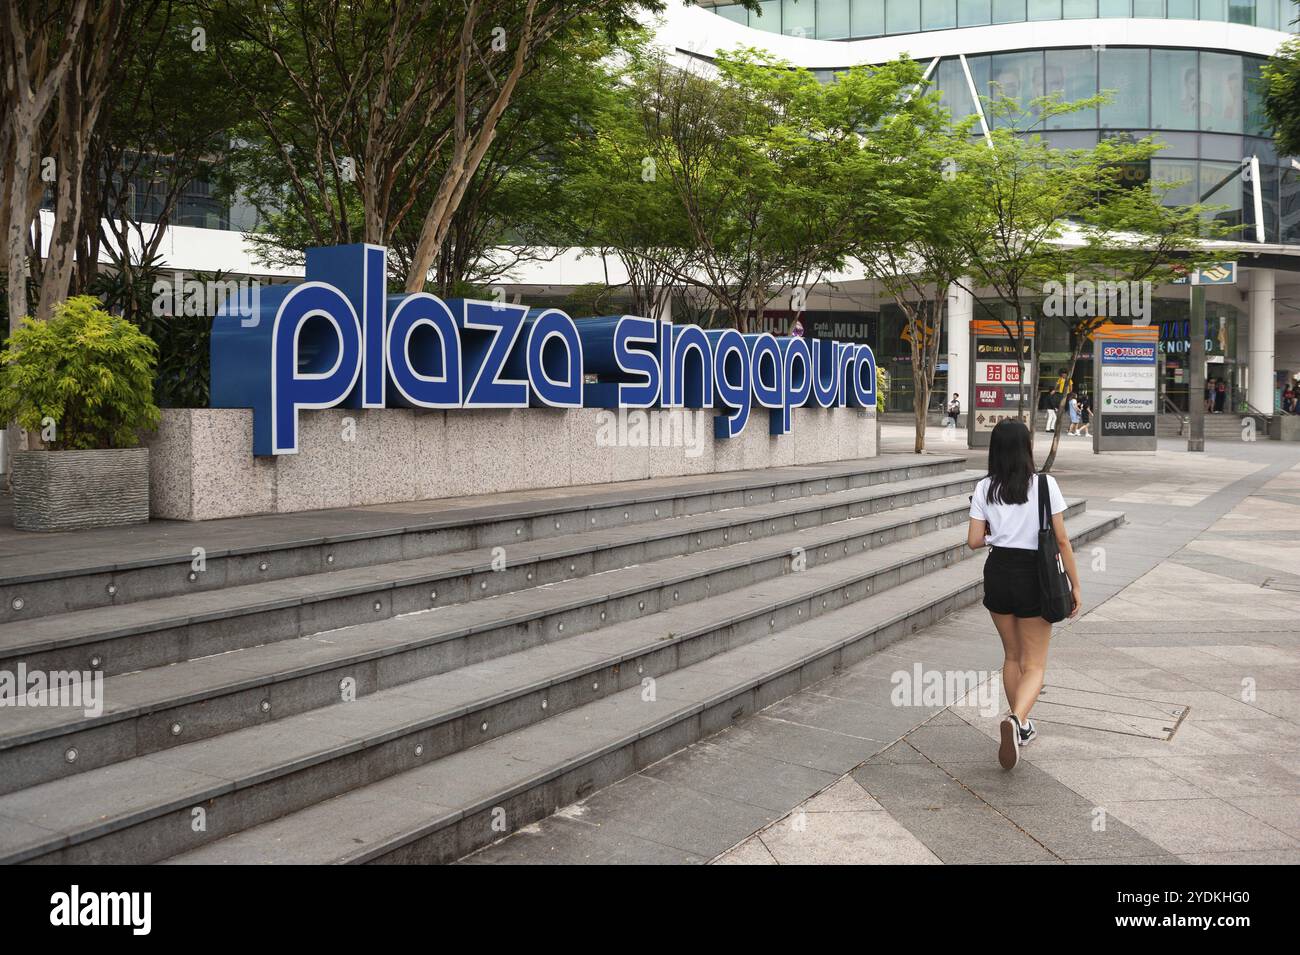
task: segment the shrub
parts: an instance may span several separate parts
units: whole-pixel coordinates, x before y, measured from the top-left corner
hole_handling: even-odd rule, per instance
[[[43,323],[25,319],[0,353],[0,419],[15,420],[28,432],[46,432],[46,418],[54,421],[53,439],[46,442],[54,450],[122,448],[136,446],[140,431],[155,428],[161,415],[153,400],[153,381],[158,346],[128,320],[109,314],[93,296],[76,296],[55,307],[52,319]]]

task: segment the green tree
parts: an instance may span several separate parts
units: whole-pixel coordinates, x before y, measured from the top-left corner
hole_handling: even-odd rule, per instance
[[[855,210],[853,255],[867,274],[891,297],[904,316],[904,339],[909,343],[914,393],[914,452],[924,451],[928,410],[938,366],[943,314],[949,288],[965,271],[965,250],[952,224],[973,199],[968,193],[978,186],[972,178],[957,176],[956,157],[965,146],[973,118],[954,125],[935,94],[920,94],[920,67],[912,64],[898,67],[910,91],[892,113],[860,138],[861,147],[851,164],[854,186],[846,191]],[[854,68],[839,82],[848,88],[860,68]]]
[[[1262,76],[1265,87],[1265,110],[1273,127],[1279,153],[1293,156],[1300,155],[1300,37],[1292,37],[1282,44],[1274,55],[1264,66]],[[1292,24],[1297,20],[1297,6],[1293,3],[1289,10]],[[1289,9],[1282,5],[1284,15]]]

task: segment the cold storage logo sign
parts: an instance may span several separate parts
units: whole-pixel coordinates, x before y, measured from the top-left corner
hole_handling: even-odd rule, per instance
[[[223,311],[214,322],[211,344],[212,407],[253,408],[255,456],[297,453],[299,409],[395,407],[442,409],[511,408],[715,408],[714,436],[727,439],[743,432],[754,406],[768,410],[769,433],[782,436],[792,430],[792,410],[800,406],[873,408],[876,403],[876,363],[870,346],[686,326],[631,315],[575,321],[561,310],[473,300],[442,300],[430,294],[386,295],[386,249],[366,244],[308,250],[306,282],[262,289],[257,315]]]

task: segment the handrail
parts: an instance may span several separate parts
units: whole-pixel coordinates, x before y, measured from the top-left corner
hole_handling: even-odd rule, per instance
[[[1243,403],[1247,409],[1247,413],[1267,418],[1269,418],[1276,412],[1272,411],[1266,412],[1260,410],[1254,406],[1248,401],[1244,401]]]
[[[1178,436],[1182,436],[1189,422],[1189,416],[1176,406],[1167,395],[1163,395],[1162,398],[1163,405],[1171,412],[1179,416],[1180,428],[1179,426]]]

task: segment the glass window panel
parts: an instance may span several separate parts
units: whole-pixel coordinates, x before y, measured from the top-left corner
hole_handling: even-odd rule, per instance
[[[1201,199],[1208,205],[1225,207],[1211,213],[1212,217],[1231,225],[1237,225],[1241,223],[1242,204],[1244,185],[1239,174],[1230,179],[1221,186],[1218,185],[1229,176],[1240,171],[1240,163],[1219,163],[1202,161],[1200,165],[1199,190]]]
[[[1050,20],[1059,20],[1061,16],[1061,0],[1027,0],[1027,19],[1031,21]]]
[[[1256,7],[1256,17],[1255,24],[1263,28],[1272,29],[1278,29],[1278,0],[1257,0]]]
[[[1199,20],[1222,22],[1227,21],[1227,0],[1199,0]]]
[[[1053,131],[1045,134],[1044,139],[1052,148],[1065,150],[1074,149],[1090,149],[1096,146],[1098,139],[1096,130],[1087,130],[1085,131]]]
[[[815,34],[815,27],[816,9],[814,0],[782,0],[782,31],[785,35],[812,38]]]
[[[1149,75],[1148,50],[1141,50],[1108,48],[1100,51],[1100,90],[1111,91],[1109,101],[1100,107],[1101,126],[1105,128],[1148,128]]]
[[[1154,131],[1154,138],[1157,143],[1165,144],[1166,148],[1162,150],[1159,155],[1165,158],[1177,157],[1182,158],[1197,158],[1199,136],[1195,133],[1164,131]]]
[[[821,39],[842,39],[850,36],[850,0],[818,0],[816,23],[817,37]]]
[[[987,94],[989,81],[990,59],[988,55],[966,56],[967,65],[970,71],[974,87],[981,99],[981,106],[987,117]],[[977,124],[973,131],[973,135],[982,135],[982,128]]]
[[[1173,19],[1197,19],[1197,0],[1167,0],[1167,17]]]
[[[884,34],[884,18],[885,4],[884,0],[852,0],[852,37],[867,37],[880,36]]]
[[[1165,7],[1164,0],[1133,0],[1133,16],[1137,18],[1164,18],[1165,14]]]
[[[1063,0],[1063,17],[1066,19],[1097,18],[1097,0]]]
[[[781,18],[781,0],[760,0],[757,11],[751,11],[749,15],[749,26],[758,29],[770,32],[780,32]]]
[[[1125,18],[1130,16],[1130,4],[1129,0],[1099,0],[1099,16],[1105,18]],[[1144,14],[1132,14],[1137,16],[1141,16]]]
[[[958,0],[958,22],[961,27],[991,24],[991,0]]]
[[[1201,54],[1200,69],[1202,95],[1200,101],[1200,128],[1205,131],[1232,132],[1243,132],[1245,101],[1241,57],[1237,55],[1205,52]]]
[[[950,29],[957,25],[956,14],[956,0],[922,0],[922,29],[927,30]]]
[[[1151,74],[1152,78],[1152,127],[1159,129],[1197,129],[1199,120],[1198,67],[1196,51],[1164,50],[1152,50]]]
[[[956,58],[949,58],[941,61],[936,71],[936,81],[941,94],[941,104],[949,110],[954,121],[959,121],[974,113],[974,106],[960,61]]]
[[[920,5],[919,0],[886,0],[886,33],[891,35],[918,32],[920,28]]]
[[[1300,242],[1300,171],[1283,167],[1281,174],[1279,206],[1280,210],[1280,242]]]
[[[1089,49],[1070,49],[1066,50],[1048,50],[1045,54],[1045,71],[1044,94],[1060,93],[1062,101],[1067,103],[1091,97],[1096,95],[1096,53]],[[1097,124],[1095,108],[1085,108],[1057,116],[1048,122],[1048,129],[1095,129]]]
[[[992,0],[992,17],[993,23],[1022,22],[1026,19],[1026,0]]]
[[[1253,25],[1255,21],[1255,0],[1228,0],[1228,22]]]
[[[747,24],[748,12],[745,7],[739,4],[730,4],[714,8],[714,12],[727,19],[742,24]]]
[[[1261,75],[1262,60],[1251,57],[1243,57],[1245,104],[1245,124],[1244,131],[1249,134],[1263,135],[1268,132],[1269,124],[1264,111],[1264,97],[1266,85]]]
[[[1200,155],[1202,159],[1225,161],[1236,161],[1244,156],[1243,139],[1237,136],[1216,134],[1202,134],[1200,138]]]
[[[995,101],[1001,98],[1015,102],[1023,110],[1027,110],[1031,100],[1042,95],[1043,79],[1043,53],[1036,51],[995,55],[991,57],[991,71],[988,89],[990,98]],[[1013,112],[991,120],[991,125],[1026,127],[1033,125],[1033,118],[1026,113],[1017,114]]]
[[[1197,187],[1198,181],[1197,163],[1193,160],[1172,160],[1152,158],[1151,163],[1151,179],[1156,185],[1169,187],[1164,196],[1164,204],[1174,206],[1184,206],[1194,204],[1198,197]]]

